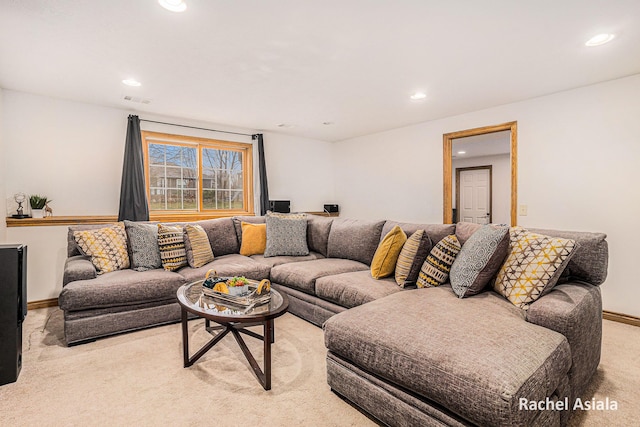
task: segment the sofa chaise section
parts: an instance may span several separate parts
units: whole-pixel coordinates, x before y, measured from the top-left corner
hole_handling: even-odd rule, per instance
[[[602,313],[600,287],[606,278],[608,251],[605,234],[542,230],[547,235],[575,239],[580,246],[569,262],[559,284],[530,305],[527,310],[520,309],[492,290],[467,298],[459,299],[449,285],[398,292],[335,315],[324,323],[328,381],[332,389],[385,424],[396,425],[566,425],[571,415],[571,409],[522,410],[520,401],[572,401],[582,396],[599,363],[602,326]]]

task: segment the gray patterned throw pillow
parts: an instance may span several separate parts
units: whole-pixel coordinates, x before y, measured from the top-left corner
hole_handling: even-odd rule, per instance
[[[507,255],[509,244],[509,228],[505,226],[497,227],[489,225],[484,225],[469,237],[462,247],[451,268],[450,275],[450,281],[453,291],[461,298],[474,295],[480,293],[496,275]]]
[[[286,216],[281,214],[277,215],[268,215],[266,217],[266,248],[264,254],[265,257],[281,256],[301,256],[308,255],[309,251],[307,243],[307,220],[306,215],[296,215]]]
[[[161,268],[162,266],[158,244],[157,225],[145,223],[138,223],[124,220],[126,231],[129,241],[131,265],[132,269],[138,271],[145,271],[151,269]]]

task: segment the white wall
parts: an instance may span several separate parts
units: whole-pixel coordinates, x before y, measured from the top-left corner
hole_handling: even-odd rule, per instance
[[[511,166],[509,153],[504,155],[484,156],[469,158],[457,158],[452,160],[452,207],[456,208],[456,168],[463,168],[477,166],[492,166],[492,222],[498,224],[510,224],[511,220],[510,215],[511,183]]]
[[[637,264],[637,244],[640,240],[640,227],[636,226],[640,213],[640,200],[636,186],[640,178],[640,74],[629,77],[521,102],[344,141],[336,144],[334,168],[337,201],[341,206],[343,216],[362,218],[391,218],[399,220],[442,223],[442,134],[450,132],[516,120],[518,124],[518,203],[528,205],[528,216],[518,216],[518,224],[525,226],[587,231],[600,231],[608,234],[609,250],[609,276],[602,288],[605,310],[640,316]]]
[[[334,197],[334,186],[332,172],[332,155],[334,144],[318,140],[298,138],[281,134],[265,133],[265,160],[268,170],[269,195],[271,200],[291,200],[291,211],[322,211],[324,203],[333,203]]]
[[[5,196],[5,180],[3,171],[6,170],[6,161],[4,152],[3,135],[4,137],[3,128],[3,91],[0,87],[0,193],[0,212],[7,212],[7,204],[6,199],[12,195],[8,194]],[[0,244],[6,241],[6,224],[4,221],[0,221]]]
[[[252,134],[256,130],[236,129],[212,123],[197,122],[75,102],[7,90],[3,90],[1,99],[0,156],[0,187],[4,194],[2,200],[19,191],[29,194],[42,193],[54,201],[50,205],[56,215],[117,215],[127,119],[132,112],[145,119]],[[319,172],[331,170],[331,146],[324,142],[269,133],[264,139],[270,188],[293,201],[297,209],[320,209],[327,198],[333,197],[333,182],[330,173],[319,180]],[[61,289],[62,272],[66,255],[66,226],[41,226],[37,227],[11,227],[6,229],[6,241],[12,243],[24,243],[28,245],[28,301],[35,301],[57,297]],[[246,142],[251,142],[251,137],[218,133],[142,122],[141,129]]]

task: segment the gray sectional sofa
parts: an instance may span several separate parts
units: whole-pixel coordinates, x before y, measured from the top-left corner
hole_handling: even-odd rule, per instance
[[[531,229],[546,235],[575,239],[579,245],[556,286],[524,310],[490,289],[468,298],[459,299],[448,284],[433,288],[401,289],[392,278],[373,280],[369,268],[380,239],[397,224],[409,235],[423,228],[434,243],[451,234],[460,233],[461,243],[466,239],[464,227],[442,224],[415,224],[309,216],[307,226],[308,255],[303,257],[254,255],[249,257],[239,255],[242,234],[239,221],[264,222],[264,217],[225,218],[197,222],[206,230],[216,259],[200,269],[185,267],[176,272],[123,270],[97,276],[92,264],[76,250],[72,230],[98,226],[71,227],[64,281],[59,303],[65,314],[65,335],[68,345],[117,333],[177,321],[181,317],[175,294],[179,285],[203,278],[207,270],[214,267],[220,275],[244,275],[252,279],[270,278],[274,287],[289,297],[289,311],[324,328],[327,357],[327,378],[331,389],[385,425],[566,425],[573,411],[560,405],[540,404],[532,410],[532,402],[572,402],[583,394],[600,361],[602,313],[599,285],[606,279],[608,254],[605,234]]]

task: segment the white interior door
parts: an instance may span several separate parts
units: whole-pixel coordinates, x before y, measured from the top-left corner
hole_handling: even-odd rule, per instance
[[[481,224],[487,224],[490,222],[491,212],[490,213],[491,204],[490,200],[491,194],[491,177],[489,168],[476,168],[467,170],[460,170],[459,175],[459,192],[460,202],[458,208],[460,221]]]

